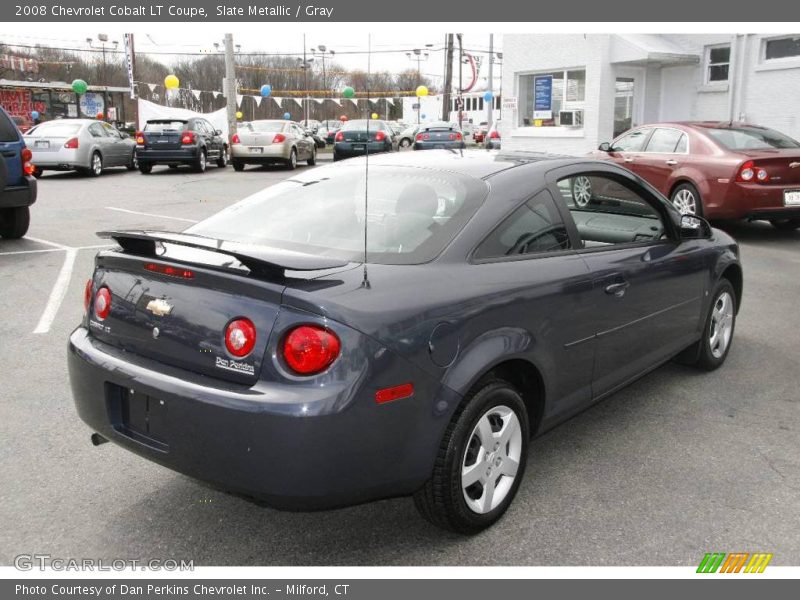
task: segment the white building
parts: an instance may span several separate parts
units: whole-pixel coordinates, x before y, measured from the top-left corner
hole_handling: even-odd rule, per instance
[[[505,66],[503,84],[507,102],[516,98],[517,110],[504,109],[501,129],[504,149],[525,149],[582,155],[632,126],[659,121],[692,120],[740,120],[771,127],[800,140],[800,35],[758,35],[694,34],[690,35],[620,34],[506,34],[503,41]],[[534,102],[535,83],[539,92],[539,103]],[[550,111],[541,111],[549,101]],[[571,118],[573,125],[563,124]]]

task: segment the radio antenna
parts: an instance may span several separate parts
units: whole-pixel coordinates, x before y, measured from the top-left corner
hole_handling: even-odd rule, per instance
[[[368,35],[368,46],[366,87],[367,111],[366,118],[367,126],[367,139],[365,145],[365,163],[364,206],[364,245],[363,268],[363,276],[362,287],[368,289],[371,287],[368,277],[368,269],[367,265],[368,251],[368,198],[369,180],[368,176],[369,162],[370,125],[369,104],[369,92],[371,69],[371,32]]]

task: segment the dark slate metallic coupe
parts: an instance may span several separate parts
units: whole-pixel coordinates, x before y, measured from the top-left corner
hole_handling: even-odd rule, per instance
[[[120,247],[99,254],[85,294],[86,316],[69,340],[69,372],[79,416],[95,431],[94,442],[110,440],[156,463],[278,507],[296,510],[321,509],[410,494],[423,515],[438,526],[465,533],[477,532],[499,519],[516,495],[525,466],[529,440],[672,358],[709,370],[721,366],[729,351],[743,288],[738,244],[698,216],[682,215],[662,196],[636,175],[612,163],[576,158],[434,151],[371,157],[366,208],[364,159],[305,171],[248,198],[181,233],[129,231],[106,232]],[[575,204],[572,181],[585,176],[605,195]]]

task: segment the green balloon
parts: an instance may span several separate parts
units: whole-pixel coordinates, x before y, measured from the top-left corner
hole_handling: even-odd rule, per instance
[[[75,79],[72,83],[71,87],[74,92],[78,94],[85,94],[88,88],[88,84],[84,80],[80,79]]]
[[[355,92],[353,88],[349,86],[348,86],[343,89],[343,96],[346,98],[353,98],[355,94]]]

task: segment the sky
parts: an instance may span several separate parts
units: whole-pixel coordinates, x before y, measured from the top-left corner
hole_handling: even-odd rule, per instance
[[[121,48],[122,33],[134,32],[137,52],[171,53],[188,52],[215,53],[213,43],[218,42],[222,48],[223,34],[232,30],[235,44],[239,44],[242,52],[302,53],[304,34],[306,50],[323,45],[337,53],[335,61],[347,69],[367,69],[368,31],[351,31],[359,25],[325,24],[324,28],[315,23],[301,30],[297,27],[284,27],[280,32],[263,24],[238,24],[202,23],[180,28],[173,24],[76,24],[68,29],[37,26],[20,31],[5,30],[0,26],[0,41],[19,44],[38,44],[74,48],[88,48],[87,37],[97,38],[98,33],[107,33],[111,41],[119,39]],[[417,61],[409,59],[405,52],[418,48],[429,53],[428,59],[420,63],[421,72],[440,86],[443,80],[445,31],[431,33],[428,27],[417,33],[413,24],[375,24],[380,31],[372,31],[370,67],[373,71],[387,70],[393,72],[417,68]],[[489,46],[489,33],[465,33],[463,46],[485,56]],[[168,63],[176,55],[160,54],[152,57]],[[495,35],[495,51],[502,51],[502,35]],[[485,65],[481,74],[486,77]],[[360,51],[364,54],[346,54]]]

